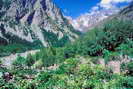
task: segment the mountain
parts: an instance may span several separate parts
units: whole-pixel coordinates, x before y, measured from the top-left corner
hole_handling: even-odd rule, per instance
[[[85,32],[89,30],[87,29],[90,29],[95,26],[100,22],[110,16],[118,12],[120,10],[117,8],[113,8],[115,9],[107,9],[93,10],[90,12],[82,15],[75,19],[68,18],[70,22],[73,26],[74,28],[82,32]]]
[[[132,2],[128,5],[130,6],[128,6],[123,9],[118,13],[117,17],[121,17],[119,18],[124,19],[133,20],[133,2]]]
[[[26,54],[30,53],[29,55],[25,56],[25,53],[21,53],[16,60],[11,58],[16,58],[12,55],[2,58],[0,58],[0,88],[3,89],[133,89],[133,29],[132,12],[133,4],[122,10],[118,13],[106,19],[99,24],[98,25],[102,24],[103,26],[90,30],[83,35],[77,40],[71,44],[71,43],[63,47],[53,47],[52,50],[46,47],[41,50],[35,54],[34,55],[35,51],[30,51],[26,52]]]
[[[20,44],[24,44],[30,46],[44,46],[46,47],[50,45],[61,46],[66,42],[69,41],[74,41],[74,39],[78,37],[78,33],[74,29],[63,16],[59,8],[50,0],[0,0],[0,45],[14,44],[15,43]]]

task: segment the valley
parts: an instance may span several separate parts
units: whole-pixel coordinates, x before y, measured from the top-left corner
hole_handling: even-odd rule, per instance
[[[77,20],[72,21],[72,19],[65,16],[62,10],[51,0],[0,0],[0,89],[133,89],[133,2],[131,2],[125,7],[121,9],[116,9],[112,10],[104,9],[95,13],[90,13],[80,16]],[[78,24],[76,27],[73,25]]]

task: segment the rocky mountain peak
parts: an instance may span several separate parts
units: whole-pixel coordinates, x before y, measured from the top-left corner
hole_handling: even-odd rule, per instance
[[[8,8],[3,12],[2,11],[4,9],[0,9],[3,15],[0,20],[0,37],[6,41],[7,43],[23,43],[27,42],[31,44],[35,43],[37,44],[38,42],[44,46],[48,46],[49,44],[54,45],[60,44],[60,42],[68,40],[66,41],[72,41],[78,36],[76,32],[73,28],[63,16],[59,8],[57,8],[55,4],[50,0],[10,0],[10,4]],[[19,38],[17,40],[12,40],[13,37]],[[4,28],[4,34],[3,32],[2,28],[3,30]],[[21,38],[21,42],[20,41]],[[61,44],[63,44],[62,42]],[[19,39],[19,42],[18,40]]]
[[[25,16],[28,14],[30,15],[27,17],[30,17],[26,19],[28,19],[28,23],[30,23],[29,19],[30,20],[32,20],[34,16],[38,15],[42,16],[47,15],[53,19],[54,21],[56,18],[61,20],[63,18],[61,18],[62,16],[60,10],[55,6],[57,5],[53,4],[51,0],[14,0],[12,4],[11,5],[11,6],[7,12],[7,16],[11,17],[15,17],[15,19],[19,21],[20,20]],[[61,16],[60,18],[56,16]]]

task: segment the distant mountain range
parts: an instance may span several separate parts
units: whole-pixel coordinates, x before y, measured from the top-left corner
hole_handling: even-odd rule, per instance
[[[133,19],[133,2],[130,2],[130,5],[126,7],[120,9],[120,8],[103,9],[99,10],[93,10],[87,13],[82,15],[75,19],[70,18],[72,17],[68,17],[66,18],[70,21],[68,22],[71,23],[75,29],[81,31],[81,32],[85,32],[101,23],[105,20],[108,20],[109,18],[116,17],[123,17],[120,19]]]
[[[75,19],[73,19],[69,17],[66,18],[68,18],[70,23],[72,24],[74,28],[82,32],[86,32],[87,31],[93,27],[95,27],[98,23],[99,25],[99,21],[100,22],[112,15],[113,15],[119,12],[120,9],[118,8],[115,8],[111,9],[106,9],[96,10],[92,10],[92,11],[82,15]]]

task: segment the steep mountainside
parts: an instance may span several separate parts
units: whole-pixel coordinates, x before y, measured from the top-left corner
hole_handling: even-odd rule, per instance
[[[118,17],[122,17],[120,18],[123,19],[133,20],[133,2],[131,2],[129,6],[125,7],[124,9],[119,12]]]
[[[76,38],[78,37],[77,33],[73,28],[63,16],[59,8],[58,9],[54,3],[50,0],[2,0],[4,1],[0,1],[0,45],[5,45],[14,43],[18,43],[28,45],[34,46],[38,45],[42,46],[42,45],[46,47],[46,46],[51,45],[59,46],[63,45],[66,41],[72,41]]]

